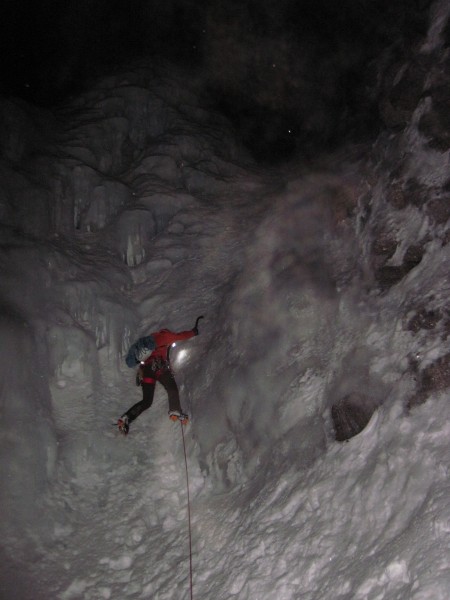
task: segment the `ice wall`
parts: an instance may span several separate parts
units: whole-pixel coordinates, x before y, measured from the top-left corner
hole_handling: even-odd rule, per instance
[[[45,516],[42,501],[48,482],[54,474],[57,457],[56,437],[50,401],[45,350],[37,332],[29,321],[14,308],[3,305],[0,324],[2,344],[0,361],[2,382],[0,398],[2,419],[1,450],[2,457],[1,466],[2,485],[1,490],[2,517],[1,531],[2,539],[7,540],[23,553],[27,550],[27,541],[22,534],[23,530],[31,527],[35,532],[44,535],[49,523]]]
[[[103,386],[106,381],[110,384],[119,378],[118,367],[132,331],[136,328],[137,319],[132,306],[126,299],[125,291],[130,282],[118,261],[118,269],[109,253],[102,254],[97,247],[94,255],[79,249],[72,239],[56,236],[38,239],[44,232],[36,230],[33,237],[10,227],[3,227],[0,251],[2,274],[0,283],[1,311],[1,386],[0,390],[2,455],[2,535],[4,551],[8,554],[8,547],[14,547],[15,560],[19,551],[29,556],[31,549],[40,548],[53,533],[53,517],[48,510],[48,492],[61,471],[75,475],[80,468],[74,456],[82,455],[86,442],[79,429],[90,431],[97,406],[104,397]]]
[[[103,80],[91,93],[52,113],[41,112],[17,100],[1,101],[0,114],[3,132],[0,150],[1,193],[0,197],[2,278],[0,284],[2,312],[2,449],[4,474],[2,489],[4,541],[20,538],[25,548],[31,534],[40,539],[48,521],[35,517],[45,513],[44,502],[55,480],[89,481],[89,475],[111,450],[98,443],[97,426],[108,429],[135,389],[128,385],[134,378],[122,361],[129,345],[148,323],[140,324],[140,311],[156,327],[167,315],[169,289],[164,307],[156,304],[157,290],[169,269],[189,258],[189,244],[176,242],[180,230],[192,237],[199,222],[191,223],[187,213],[173,225],[173,216],[205,201],[210,188],[225,188],[227,174],[240,171],[225,161],[237,152],[230,135],[223,127],[224,121],[202,109],[195,100],[198,87],[195,80],[180,86],[176,73],[171,80],[137,64],[128,76]],[[150,279],[147,305],[154,304],[151,311],[136,303],[133,287]],[[189,326],[195,312],[165,324],[183,328]],[[154,241],[171,227],[171,241],[163,240],[159,248]],[[120,405],[111,401],[125,384],[125,391]]]

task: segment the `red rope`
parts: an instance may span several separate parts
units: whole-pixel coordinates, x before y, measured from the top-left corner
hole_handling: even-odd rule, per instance
[[[184,430],[183,425],[180,420],[181,429],[182,433],[183,444],[185,463],[186,476],[187,494],[188,522],[189,534],[189,553],[190,575],[190,596],[191,600],[193,600],[193,579],[192,556],[192,544],[191,521],[190,498],[189,485],[189,481],[187,459],[185,440]]]

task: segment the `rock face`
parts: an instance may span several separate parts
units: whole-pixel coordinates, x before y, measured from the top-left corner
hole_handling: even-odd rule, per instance
[[[396,62],[389,68],[385,76],[384,91],[381,96],[379,106],[381,117],[385,125],[391,129],[400,129],[406,126],[410,120],[415,109],[421,97],[422,92],[427,72],[428,64],[428,60],[423,57],[415,57],[405,62]]]
[[[418,31],[413,43],[390,48],[371,65],[371,72],[376,74],[371,88],[377,99],[378,112],[384,128],[374,147],[374,151],[368,162],[372,171],[366,178],[367,190],[358,207],[358,217],[362,226],[359,238],[364,240],[369,287],[379,316],[383,319],[390,306],[405,333],[405,357],[414,356],[406,368],[399,366],[397,376],[410,378],[412,390],[402,398],[407,408],[418,406],[434,394],[450,389],[450,354],[445,352],[450,329],[450,311],[448,305],[448,266],[450,231],[450,181],[448,173],[448,160],[450,148],[450,14],[448,2],[443,1],[434,2],[432,7],[416,6],[417,14],[429,9],[429,29],[425,35]],[[353,393],[336,397],[331,409],[331,413],[337,441],[347,440],[356,435],[366,426],[377,406],[368,396],[372,392],[352,380]],[[367,356],[367,367],[369,371],[373,368],[372,356]]]
[[[401,265],[383,265],[374,271],[375,277],[381,288],[384,289],[389,288],[400,281],[415,267],[421,262],[423,254],[423,247],[419,245],[412,245],[407,248]]]
[[[417,392],[410,400],[408,404],[409,408],[416,406],[425,402],[430,394],[434,392],[440,392],[450,387],[450,352],[435,361],[421,371],[419,379],[419,388]]]
[[[373,399],[361,393],[355,392],[345,396],[333,405],[331,411],[335,433],[336,441],[345,441],[353,437],[362,431],[366,426],[379,404]]]

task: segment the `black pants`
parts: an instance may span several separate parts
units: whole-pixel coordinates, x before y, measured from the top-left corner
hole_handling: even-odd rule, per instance
[[[157,381],[161,383],[165,389],[168,395],[169,411],[177,410],[182,412],[180,403],[178,387],[170,369],[164,369],[157,377]],[[152,406],[155,388],[155,383],[142,383],[143,399],[131,407],[123,416],[127,416],[130,422],[136,419],[141,413]],[[144,377],[155,377],[154,373],[145,366],[144,369]]]

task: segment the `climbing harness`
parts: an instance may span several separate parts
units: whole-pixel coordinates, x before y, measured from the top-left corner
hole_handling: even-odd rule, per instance
[[[145,364],[150,365],[155,378],[158,379],[161,374],[165,371],[169,371],[171,370],[169,361],[164,359],[161,357],[155,357]]]
[[[192,555],[192,544],[191,521],[190,498],[189,485],[189,481],[187,459],[185,440],[184,429],[182,422],[180,421],[181,430],[182,434],[183,446],[185,462],[186,482],[187,490],[187,498],[188,520],[189,542],[189,555],[190,577],[190,599],[193,600],[193,578]]]

